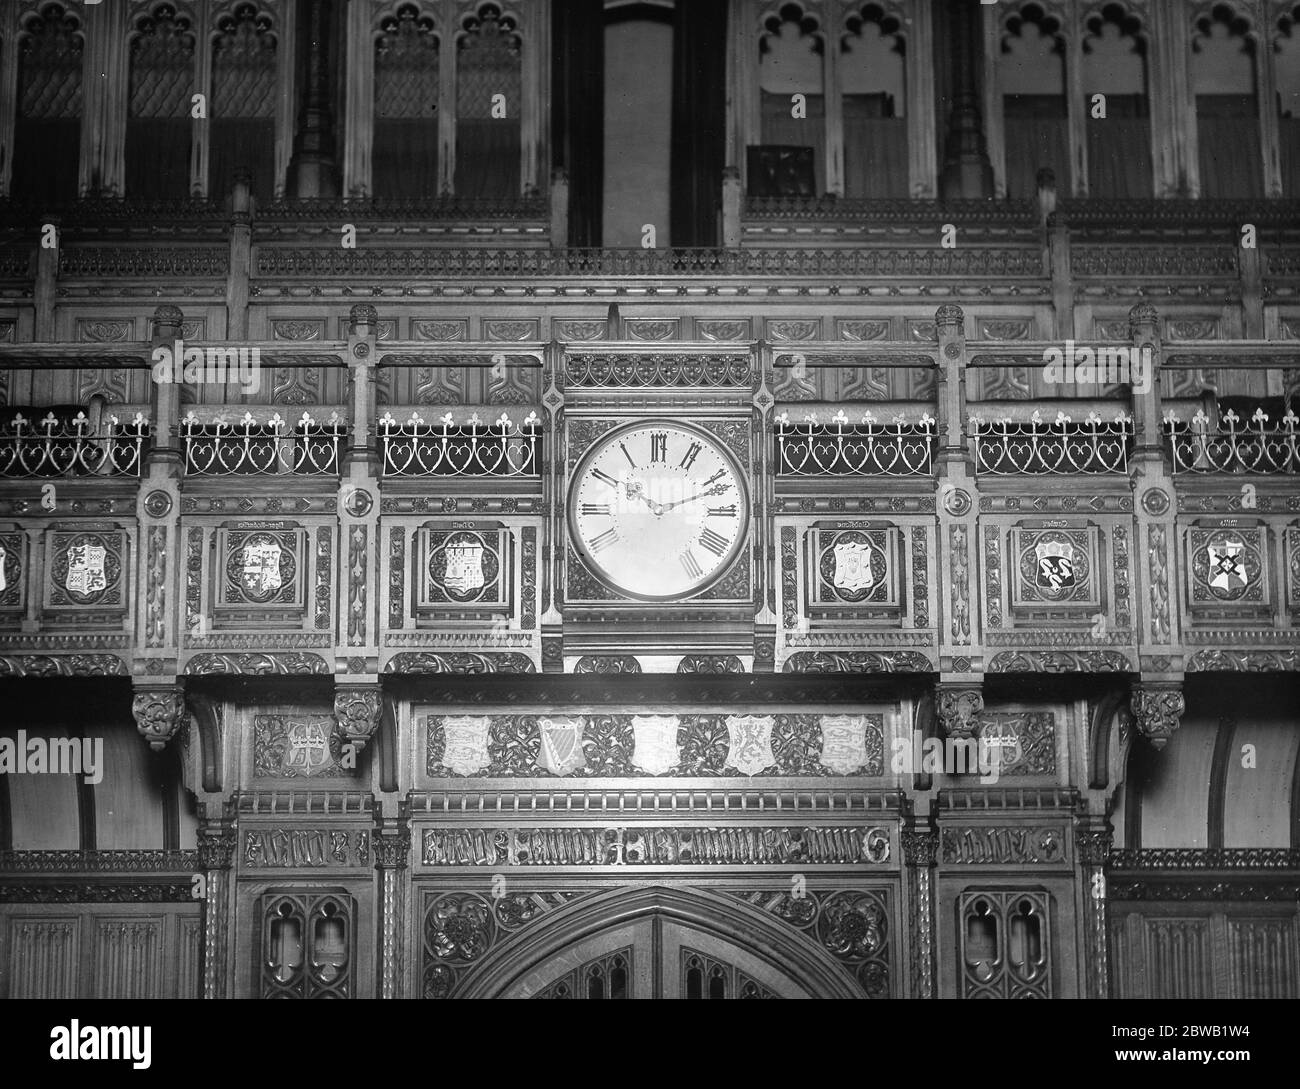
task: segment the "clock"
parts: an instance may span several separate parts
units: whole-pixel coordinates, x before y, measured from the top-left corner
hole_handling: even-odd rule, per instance
[[[745,474],[737,460],[715,436],[693,425],[676,421],[649,421],[619,427],[600,437],[583,455],[572,476],[568,496],[568,521],[571,540],[588,567],[606,586],[622,595],[647,601],[666,601],[690,597],[706,589],[728,569],[744,546],[750,519]]]

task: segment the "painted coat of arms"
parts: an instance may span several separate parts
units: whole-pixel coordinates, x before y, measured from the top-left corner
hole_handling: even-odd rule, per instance
[[[677,716],[632,716],[632,725],[635,743],[632,763],[652,775],[663,774],[679,762],[680,754],[677,738],[679,721]]]
[[[1036,585],[1049,594],[1073,587],[1076,582],[1076,561],[1074,545],[1068,541],[1058,540],[1038,541],[1034,548],[1037,559]]]
[[[481,589],[485,583],[483,565],[484,545],[476,542],[467,542],[446,545],[446,568],[442,584],[446,589],[462,595]]]
[[[862,715],[830,715],[821,717],[823,741],[820,759],[822,765],[841,775],[852,774],[869,761],[866,746],[867,717]]]
[[[869,590],[874,584],[874,577],[871,569],[872,551],[870,544],[860,541],[842,541],[834,545],[834,569],[831,581],[836,588],[851,593],[863,590]]]
[[[289,722],[286,737],[283,760],[283,766],[286,771],[293,771],[306,775],[312,775],[331,763],[330,738],[323,722]]]
[[[1219,590],[1226,595],[1236,595],[1248,585],[1248,578],[1244,563],[1245,544],[1236,538],[1227,538],[1208,544],[1207,549],[1209,564],[1207,579],[1210,587]]]
[[[263,596],[279,590],[282,584],[281,571],[282,549],[277,542],[261,539],[243,546],[241,564],[241,583],[246,592],[256,596]]]
[[[68,566],[64,587],[70,592],[84,595],[104,590],[107,585],[105,571],[106,548],[102,546],[83,544],[74,544],[68,548]]]
[[[487,716],[458,716],[443,718],[444,750],[442,763],[458,775],[471,776],[487,768],[491,762],[488,747],[491,719]]]
[[[728,716],[725,720],[729,736],[729,747],[726,764],[735,768],[745,775],[752,776],[777,762],[771,747],[771,738],[775,720],[774,716],[748,716]]]
[[[566,775],[584,765],[586,758],[582,746],[582,735],[585,721],[580,717],[542,716],[538,720],[541,743],[538,759],[540,766],[558,776]]]

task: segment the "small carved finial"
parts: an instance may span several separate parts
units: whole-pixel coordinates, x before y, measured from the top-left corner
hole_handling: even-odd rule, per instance
[[[377,327],[378,317],[377,309],[373,305],[361,303],[352,305],[349,312],[349,325],[351,334],[364,336]]]
[[[162,304],[156,307],[151,320],[154,336],[165,338],[173,338],[178,336],[183,322],[183,312],[180,307],[172,304]]]
[[[185,719],[185,708],[183,691],[178,685],[153,688],[137,689],[133,695],[132,712],[139,732],[154,752],[161,752],[180,729]]]
[[[961,307],[954,304],[943,304],[936,311],[936,325],[941,332],[947,330],[958,332],[962,330],[964,323],[964,313]]]
[[[941,688],[937,700],[937,714],[943,727],[945,736],[949,738],[970,739],[974,737],[984,706],[982,694],[978,688]]]
[[[377,729],[380,715],[380,693],[377,686],[345,686],[335,689],[334,712],[339,731],[344,735],[345,739],[359,751],[363,749]]]
[[[1136,727],[1139,733],[1148,739],[1156,750],[1163,749],[1175,731],[1179,728],[1185,708],[1185,701],[1181,689],[1176,686],[1138,686],[1130,693],[1130,706]]]
[[[1134,305],[1129,312],[1129,318],[1130,326],[1135,326],[1143,324],[1155,325],[1158,315],[1157,308],[1151,303],[1143,302]]]

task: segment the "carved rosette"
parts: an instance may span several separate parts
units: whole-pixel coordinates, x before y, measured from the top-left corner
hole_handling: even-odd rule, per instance
[[[338,728],[348,742],[354,745],[358,751],[362,750],[373,735],[378,725],[380,713],[380,693],[377,686],[341,686],[336,689],[334,703],[334,713]]]
[[[185,707],[183,690],[177,686],[137,689],[133,695],[132,710],[138,731],[153,751],[161,752],[181,728],[185,718]]]
[[[1143,685],[1134,688],[1130,696],[1130,706],[1137,730],[1158,750],[1163,749],[1180,724],[1181,717],[1185,710],[1185,701],[1180,686],[1167,686]]]
[[[978,688],[962,687],[953,688],[940,686],[937,696],[937,713],[947,738],[974,739],[984,707],[983,695]]]

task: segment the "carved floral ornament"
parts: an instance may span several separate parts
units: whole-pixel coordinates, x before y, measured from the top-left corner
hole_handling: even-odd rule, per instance
[[[1181,688],[1174,686],[1144,686],[1135,687],[1130,696],[1130,706],[1137,730],[1158,750],[1162,750],[1181,723],[1181,717],[1185,710],[1185,701]]]
[[[185,708],[183,690],[175,685],[166,687],[137,689],[133,695],[132,712],[139,732],[154,752],[160,752],[181,728],[185,718]]]
[[[945,736],[951,738],[973,738],[979,724],[979,717],[983,712],[984,704],[981,692],[975,688],[940,688],[937,700],[937,713],[943,727]]]
[[[334,713],[340,731],[358,751],[363,749],[377,729],[380,715],[380,692],[377,686],[348,686],[337,688],[334,699]]]

